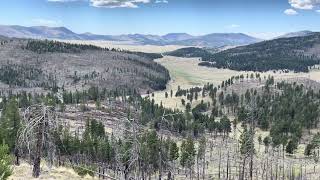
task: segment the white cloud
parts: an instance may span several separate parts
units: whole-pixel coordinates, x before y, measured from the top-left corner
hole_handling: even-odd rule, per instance
[[[237,24],[232,24],[225,27],[228,29],[232,29],[239,28],[241,26]]]
[[[320,0],[289,0],[289,4],[294,8],[299,9],[310,10],[319,5],[320,5]]]
[[[320,9],[315,11],[318,13],[320,13]]]
[[[62,21],[58,20],[59,21],[54,20],[39,18],[35,19],[32,19],[32,23],[36,25],[45,26],[58,26],[62,24]]]
[[[85,2],[89,2],[91,6],[95,7],[112,8],[138,8],[139,6],[139,4],[144,4],[151,3],[151,1],[155,3],[165,3],[165,4],[169,3],[168,0],[48,0],[46,1],[53,2],[62,2],[60,3],[73,2],[80,1]]]
[[[90,0],[91,6],[97,7],[112,8],[138,8],[138,4],[144,3],[150,3],[150,0]]]
[[[53,2],[62,2],[60,3],[73,2],[80,1],[85,2],[89,2],[91,6],[95,7],[112,8],[138,8],[139,6],[139,4],[144,4],[151,3],[151,1],[155,3],[163,3],[167,4],[170,2],[167,0],[48,0],[46,1]]]
[[[165,4],[169,3],[168,0],[156,0],[155,3],[167,3]]]
[[[292,9],[287,9],[283,12],[287,15],[297,15],[298,13],[296,10]]]

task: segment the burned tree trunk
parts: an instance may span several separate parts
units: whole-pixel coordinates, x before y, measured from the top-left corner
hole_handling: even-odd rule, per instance
[[[34,160],[33,169],[33,177],[38,178],[40,174],[40,165],[42,152],[43,142],[43,129],[44,124],[43,122],[43,118],[41,118],[38,125],[37,130],[38,128],[37,132],[36,149]]]
[[[15,165],[19,166],[20,165],[19,156],[19,152],[18,148],[15,148],[14,153],[16,158],[15,163]]]

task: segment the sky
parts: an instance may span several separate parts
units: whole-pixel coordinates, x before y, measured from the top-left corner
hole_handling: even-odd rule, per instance
[[[51,26],[63,26],[68,28],[77,33],[91,32],[97,34],[108,34],[112,35],[137,33],[163,35],[169,33],[188,33],[194,35],[200,35],[212,33],[226,33],[235,32],[246,33],[261,38],[266,39],[277,36],[284,33],[305,30],[320,31],[320,0],[1,0],[0,5],[0,24],[7,25],[40,26],[38,25]]]

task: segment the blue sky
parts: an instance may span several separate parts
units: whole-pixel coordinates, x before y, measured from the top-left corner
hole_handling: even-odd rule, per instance
[[[31,26],[36,25],[59,26],[64,26],[78,33],[89,32],[100,34],[127,34],[131,33],[156,34],[162,35],[167,33],[178,32],[184,32],[196,35],[218,32],[239,32],[246,33],[263,38],[266,38],[278,35],[282,33],[303,30],[307,30],[320,31],[320,0],[1,0],[0,11],[0,24],[9,25],[18,25]]]

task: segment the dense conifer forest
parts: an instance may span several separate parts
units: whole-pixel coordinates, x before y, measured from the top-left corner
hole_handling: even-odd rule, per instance
[[[166,53],[166,55],[180,57],[202,57],[211,56],[212,54],[206,50],[201,48],[194,47],[191,47],[187,48],[183,48],[170,52]]]
[[[51,52],[51,53],[55,52],[62,53],[79,53],[85,50],[97,50],[106,51],[121,52],[129,54],[133,54],[153,60],[156,59],[164,57],[160,54],[156,53],[154,53],[136,52],[119,49],[111,48],[103,48],[92,45],[79,44],[75,44],[56,41],[50,40],[29,40],[24,48],[25,49],[41,54],[42,53],[46,53]]]
[[[267,41],[262,42],[246,46],[242,46],[217,53],[211,56],[203,57],[203,61],[207,61],[212,62],[211,66],[221,68],[227,68],[235,70],[250,70],[257,71],[280,70],[284,69],[291,70],[297,72],[309,72],[309,67],[314,65],[319,64],[319,52],[312,52],[311,49],[316,46],[320,44],[320,33],[316,33],[313,35],[302,37],[283,38]],[[207,64],[201,64],[204,65],[209,65]]]
[[[201,57],[203,62],[198,63],[200,66],[204,66],[222,68],[226,68],[234,70],[251,71],[258,71],[263,72],[271,70],[289,70],[297,72],[308,72],[310,67],[319,64],[320,60],[319,56],[320,52],[316,50],[320,43],[320,33],[315,33],[309,36],[299,37],[283,38],[271,40],[234,48],[215,53],[211,53],[206,50],[198,48],[186,48],[170,52],[169,55],[181,57]]]

